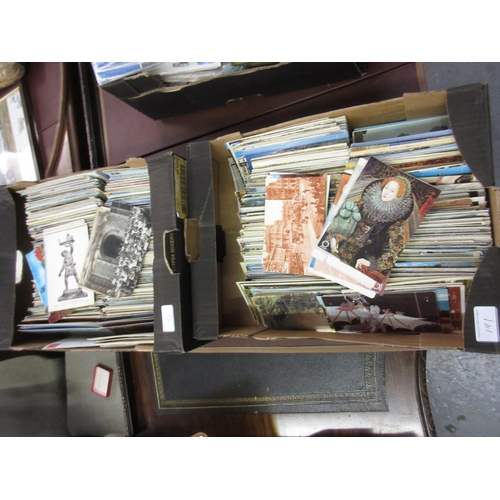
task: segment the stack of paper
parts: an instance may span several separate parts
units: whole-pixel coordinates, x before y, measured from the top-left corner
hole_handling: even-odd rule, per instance
[[[20,193],[25,199],[26,221],[27,227],[35,248],[42,245],[44,230],[78,220],[84,220],[91,228],[97,207],[102,206],[106,201],[105,187],[107,178],[102,172],[89,171],[57,178],[35,184],[24,189]]]
[[[154,300],[153,287],[153,260],[154,256],[152,231],[150,232],[149,241],[142,263],[136,286],[132,294],[128,296],[112,297],[106,298],[103,314],[108,318],[127,316],[144,316],[148,321],[152,321]],[[108,182],[106,186],[107,206],[113,203],[124,203],[131,206],[139,207],[150,212],[151,206],[148,166],[143,167],[107,170]]]
[[[27,257],[34,276],[34,305],[20,326],[20,331],[69,335],[76,338],[86,334],[91,338],[113,335],[132,336],[128,340],[131,344],[150,343],[153,330],[153,282],[152,277],[153,245],[150,218],[149,176],[147,166],[133,168],[126,166],[52,179],[27,188],[20,194],[26,198],[26,212],[28,228],[35,248]]]
[[[352,142],[351,147],[351,158],[360,158],[367,153],[407,174],[439,189],[439,196],[403,249],[394,265],[387,284],[388,290],[403,289],[428,284],[451,283],[463,283],[472,279],[483,256],[492,243],[491,220],[484,187],[479,183],[459,151],[447,116],[438,116],[381,125],[353,130],[353,140],[363,138],[363,142]]]
[[[295,233],[299,245],[300,237],[298,233],[302,233],[302,243],[308,238],[310,231],[305,231],[306,219],[321,219],[320,225],[324,222],[324,209],[333,199],[328,200],[328,194],[336,192],[348,158],[348,134],[346,118],[343,116],[335,118],[327,118],[281,128],[248,136],[225,145],[231,154],[230,165],[236,189],[240,217],[242,228],[238,241],[243,259],[243,267],[248,277],[271,277],[274,265],[263,265],[263,254],[270,253],[264,247],[265,234],[271,231],[269,220],[276,218],[271,203],[266,204],[266,187],[274,174],[279,174],[285,183],[292,183],[291,179],[304,179],[298,182],[314,182],[318,175],[326,175],[327,183],[320,191],[308,190],[312,198],[306,202],[300,195],[300,188],[294,199],[290,192],[288,202],[282,198],[282,204],[301,202],[304,210],[301,217],[297,214],[294,232],[289,230],[290,241],[288,257],[291,263],[292,257],[290,252]],[[307,274],[307,261],[305,266],[295,262],[293,274]],[[321,208],[316,205],[317,199],[321,199]],[[296,267],[302,267],[302,271],[297,271]],[[284,254],[282,248],[279,253]],[[310,176],[308,181],[305,176]]]
[[[92,228],[96,212],[106,201],[105,187],[107,178],[102,172],[90,171],[47,180],[28,187],[19,192],[25,199],[26,222],[28,230],[33,242],[33,251],[27,255],[28,262],[35,278],[33,284],[33,306],[29,311],[28,321],[47,321],[48,297],[49,280],[46,273],[44,239],[44,231],[54,243],[53,250],[61,260],[57,264],[53,258],[55,271],[55,279],[59,278],[64,288],[64,277],[58,275],[64,261],[62,254],[66,250],[71,253],[69,243],[64,245],[68,232],[68,226],[72,226],[83,237],[87,237]],[[94,294],[86,292],[88,297],[83,299],[82,306],[78,312],[79,316],[94,319],[101,314],[98,305],[99,297],[94,304]],[[77,271],[81,271],[86,250],[86,243],[77,246],[73,245],[73,250],[78,253]],[[60,307],[50,307],[51,321],[54,321],[66,315],[63,301]],[[59,236],[62,246],[58,240],[59,229],[63,230]],[[67,280],[74,280],[68,274]]]
[[[272,274],[263,274],[258,255],[265,247],[257,228],[250,233],[242,216],[243,231],[240,240],[247,281],[237,283],[257,323],[276,329],[336,330],[345,333],[375,332],[449,332],[462,330],[467,286],[474,276],[485,253],[492,243],[491,222],[485,190],[465,162],[457,145],[447,116],[436,116],[355,129],[352,134],[353,140],[339,181],[331,183],[329,212],[324,225],[311,253],[309,272],[323,281],[314,281],[311,276],[290,276],[290,266],[277,266]],[[288,154],[276,154],[268,169],[258,173],[256,167],[261,167],[260,158],[244,158],[232,150],[233,175],[237,187],[242,188],[240,202],[265,205],[265,191],[258,191],[264,171],[267,177],[276,164],[285,171],[301,164]],[[293,217],[282,209],[284,231]],[[423,299],[432,309],[420,307]],[[283,254],[278,253],[275,260],[285,260]],[[251,208],[251,216],[255,217],[259,210]],[[399,324],[403,316],[411,320]]]

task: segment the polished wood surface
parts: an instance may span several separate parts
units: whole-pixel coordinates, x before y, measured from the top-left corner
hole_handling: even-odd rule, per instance
[[[320,436],[410,436],[419,437],[432,435],[432,426],[425,407],[421,402],[426,400],[422,393],[425,389],[419,382],[419,371],[422,365],[421,353],[409,352],[392,352],[386,354],[386,387],[389,411],[379,412],[319,413],[281,414],[235,414],[197,415],[190,414],[174,415],[157,415],[156,410],[157,405],[152,376],[151,354],[147,353],[130,353],[129,357],[133,384],[133,397],[136,409],[138,425],[136,435],[161,437],[172,436],[191,436],[201,431],[210,437],[265,437]]]

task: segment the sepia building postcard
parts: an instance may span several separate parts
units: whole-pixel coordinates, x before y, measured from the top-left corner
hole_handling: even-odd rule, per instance
[[[312,251],[322,230],[325,219],[329,185],[329,176],[325,174],[313,175],[293,175],[271,174],[266,177],[266,197],[265,204],[263,264],[263,271],[298,275],[309,274],[308,269]]]

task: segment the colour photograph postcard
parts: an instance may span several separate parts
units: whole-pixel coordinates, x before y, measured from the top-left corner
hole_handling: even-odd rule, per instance
[[[311,268],[313,272],[317,262],[324,262],[333,269],[331,279],[335,280],[335,272],[340,271],[365,287],[379,293],[383,292],[390,273],[398,257],[421,222],[436,200],[440,190],[433,186],[380,161],[371,156],[366,162],[359,163],[338,204],[333,206],[328,216],[323,232],[313,253]]]

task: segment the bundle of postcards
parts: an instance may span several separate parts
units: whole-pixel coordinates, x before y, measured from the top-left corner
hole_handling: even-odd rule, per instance
[[[467,289],[483,256],[492,243],[491,222],[484,188],[474,176],[459,151],[447,116],[434,116],[354,129],[350,145],[345,118],[333,119],[343,130],[335,136],[316,127],[317,121],[250,136],[226,145],[231,153],[230,164],[237,191],[242,228],[239,240],[246,280],[237,284],[256,322],[273,329],[330,331],[346,333],[384,332],[462,332]]]
[[[33,275],[33,305],[19,327],[20,332],[53,334],[62,340],[47,345],[46,349],[90,347],[126,347],[153,343],[153,284],[152,277],[153,247],[150,217],[150,199],[148,166],[123,166],[95,171],[88,171],[47,180],[28,187],[19,193],[24,197],[28,231],[33,241],[33,250],[26,256]]]

